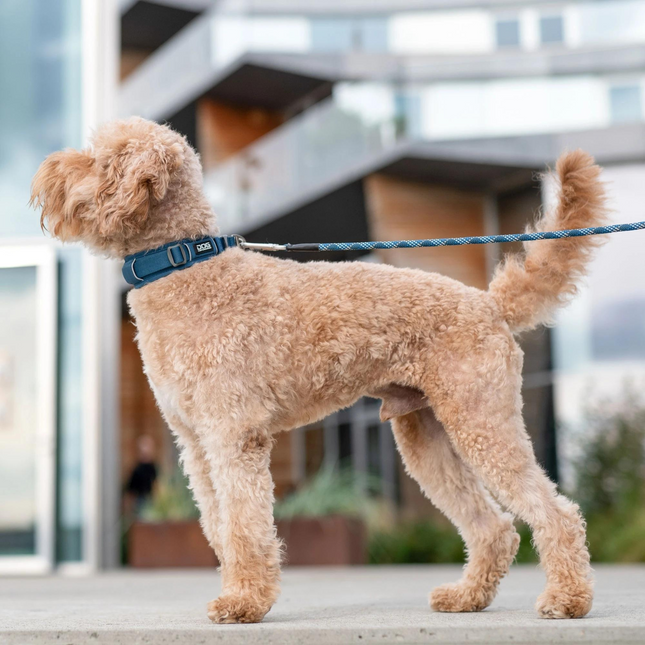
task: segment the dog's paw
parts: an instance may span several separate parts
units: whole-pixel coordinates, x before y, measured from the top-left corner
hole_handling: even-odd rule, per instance
[[[484,610],[493,599],[480,588],[459,583],[441,585],[432,591],[429,597],[430,605],[434,611],[442,612],[474,612]]]
[[[214,623],[219,624],[242,623],[256,623],[261,621],[270,608],[260,607],[249,599],[243,596],[227,595],[223,595],[208,604],[207,609],[208,618]]]
[[[536,604],[536,610],[541,618],[554,619],[577,618],[585,616],[590,610],[592,606],[593,596],[593,591],[591,583],[586,582],[572,589],[560,587],[548,587],[539,597]]]

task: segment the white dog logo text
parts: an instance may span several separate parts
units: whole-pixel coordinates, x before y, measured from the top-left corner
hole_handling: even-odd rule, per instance
[[[208,241],[196,244],[195,248],[197,254],[201,254],[207,252],[212,251],[213,247],[212,248],[212,243],[209,241]]]

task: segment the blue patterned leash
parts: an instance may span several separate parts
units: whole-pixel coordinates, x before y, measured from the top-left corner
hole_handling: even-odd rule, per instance
[[[297,251],[316,252],[339,251],[369,251],[377,249],[414,248],[456,246],[516,242],[571,238],[640,230],[645,229],[645,221],[631,223],[606,225],[599,227],[500,235],[448,238],[390,241],[354,242],[289,244],[272,244],[250,243],[240,236],[235,236],[238,240],[239,246],[245,249],[267,251]]]

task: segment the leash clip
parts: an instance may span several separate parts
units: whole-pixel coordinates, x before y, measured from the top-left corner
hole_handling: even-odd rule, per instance
[[[287,245],[265,243],[250,243],[245,240],[241,235],[234,235],[237,242],[238,246],[244,250],[266,251],[272,252],[287,251]]]

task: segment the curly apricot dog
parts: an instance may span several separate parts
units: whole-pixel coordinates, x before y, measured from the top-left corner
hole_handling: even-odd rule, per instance
[[[176,435],[207,537],[222,563],[223,591],[207,608],[213,623],[260,622],[279,594],[280,550],[272,516],[273,486],[269,470],[270,452],[275,434],[310,423],[369,394],[383,398],[382,418],[391,419],[397,444],[408,470],[429,498],[455,523],[467,545],[468,561],[461,581],[434,589],[429,599],[434,610],[450,612],[479,611],[490,604],[519,544],[510,514],[503,514],[493,496],[513,514],[531,525],[548,582],[536,605],[540,616],[552,618],[583,617],[592,605],[592,581],[583,520],[576,505],[560,495],[537,464],[522,419],[521,381],[522,353],[512,335],[549,321],[552,311],[574,293],[596,243],[590,238],[529,242],[523,255],[509,257],[499,268],[487,293],[439,275],[367,263],[297,263],[235,248],[128,293],[128,301],[138,328],[138,341],[148,377],[167,422]],[[136,117],[100,127],[89,149],[60,151],[46,158],[33,181],[32,203],[42,206],[42,223],[60,240],[79,240],[98,253],[119,258],[177,240],[218,234],[215,217],[204,195],[199,157],[181,136],[166,127]],[[558,206],[536,224],[539,230],[594,226],[605,222],[604,191],[591,157],[579,151],[563,155],[557,164],[560,186]]]

